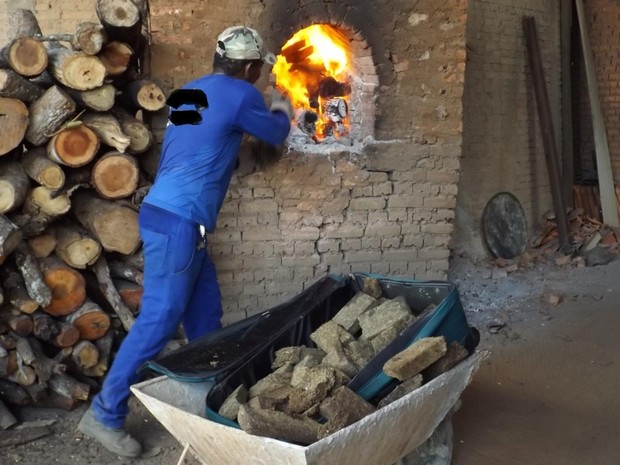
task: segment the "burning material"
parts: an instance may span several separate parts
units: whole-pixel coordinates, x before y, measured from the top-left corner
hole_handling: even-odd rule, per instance
[[[349,134],[349,122],[348,113],[351,90],[349,79],[350,54],[348,41],[344,35],[332,26],[316,24],[297,32],[284,46],[273,69],[276,79],[276,88],[288,94],[297,112],[295,123],[298,129],[306,136],[317,142],[329,137],[341,138]]]

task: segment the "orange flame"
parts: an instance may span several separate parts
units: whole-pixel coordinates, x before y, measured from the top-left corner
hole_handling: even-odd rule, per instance
[[[332,97],[337,97],[345,100],[348,106],[350,87],[347,82],[347,72],[349,68],[350,56],[350,50],[347,38],[335,28],[328,25],[316,24],[297,32],[292,38],[285,43],[273,69],[276,79],[276,87],[286,93],[290,98],[295,109],[311,110],[317,113],[319,118],[316,124],[316,137],[323,140],[329,127],[334,136],[343,135],[342,129],[333,131],[334,124],[324,112],[323,104]],[[332,90],[328,92],[324,92],[325,84],[328,80],[331,84]],[[348,118],[344,119],[342,127],[348,128]]]

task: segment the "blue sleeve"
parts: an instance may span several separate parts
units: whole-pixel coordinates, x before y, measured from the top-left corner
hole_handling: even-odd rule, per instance
[[[274,145],[283,143],[287,137],[290,131],[290,122],[287,115],[284,112],[278,111],[271,112],[267,106],[261,94],[254,87],[250,92],[246,92],[236,115],[236,123],[241,130],[267,143]]]

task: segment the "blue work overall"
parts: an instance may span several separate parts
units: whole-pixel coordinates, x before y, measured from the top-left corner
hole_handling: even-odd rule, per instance
[[[215,269],[206,249],[206,241],[202,236],[197,224],[172,213],[143,202],[139,217],[140,234],[144,244],[144,292],[139,316],[123,342],[107,375],[101,392],[94,398],[92,406],[96,419],[111,428],[122,428],[128,412],[128,400],[130,393],[130,385],[138,381],[137,371],[143,363],[155,357],[172,338],[178,326],[182,322],[188,339],[192,340],[221,327],[222,308],[220,291]]]

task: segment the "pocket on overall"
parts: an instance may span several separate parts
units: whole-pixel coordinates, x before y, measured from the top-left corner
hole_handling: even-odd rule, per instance
[[[155,275],[163,276],[168,272],[169,274],[169,268],[167,265],[167,258],[169,254],[168,250],[169,246],[169,235],[164,233],[145,229],[141,229],[141,234],[144,246],[145,268],[148,268]]]
[[[169,252],[169,258],[174,274],[182,273],[189,268],[197,252],[198,236],[197,228],[194,224],[187,222],[182,222],[178,224],[176,235],[172,237],[168,246]]]

